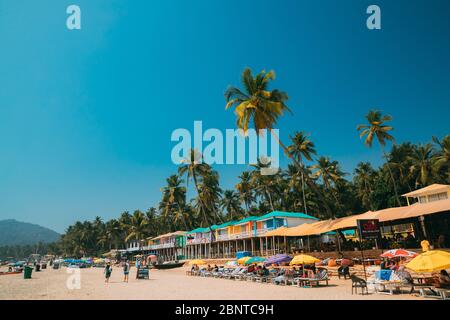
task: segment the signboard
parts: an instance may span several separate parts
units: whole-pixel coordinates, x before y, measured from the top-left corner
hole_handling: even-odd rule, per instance
[[[359,236],[360,240],[373,239],[380,239],[381,232],[380,231],[379,220],[377,219],[365,219],[363,220],[357,220],[357,224]]]

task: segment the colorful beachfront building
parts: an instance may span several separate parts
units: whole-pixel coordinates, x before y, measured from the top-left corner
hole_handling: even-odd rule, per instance
[[[307,223],[317,222],[318,218],[302,213],[274,211],[265,215],[259,217],[251,216],[238,221],[232,221],[221,224],[205,228],[197,228],[187,233],[185,255],[187,259],[204,258],[217,258],[234,257],[237,251],[250,251],[253,255],[261,254],[261,255],[273,253],[280,249],[283,244],[276,243],[274,238],[265,237],[266,233],[280,227],[292,227]]]
[[[147,245],[143,249],[151,254],[157,255],[158,259],[162,261],[168,261],[181,260],[185,259],[184,253],[185,255],[186,239],[186,231],[178,231],[174,232],[161,235],[154,237],[147,238]]]

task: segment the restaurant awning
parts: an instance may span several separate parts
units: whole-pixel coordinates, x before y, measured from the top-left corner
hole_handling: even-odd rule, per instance
[[[319,235],[328,232],[342,229],[357,228],[357,220],[364,219],[377,219],[381,222],[385,222],[412,218],[429,215],[436,213],[450,211],[450,199],[443,200],[426,203],[417,203],[413,205],[401,207],[391,208],[375,211],[369,211],[365,213],[336,219],[320,221],[308,224],[302,224],[298,226],[289,228],[283,227],[276,229],[266,233],[266,236],[302,236]]]
[[[402,196],[407,197],[417,197],[429,195],[438,193],[443,192],[447,192],[450,190],[450,186],[449,185],[437,184],[433,184],[428,186],[402,195]]]

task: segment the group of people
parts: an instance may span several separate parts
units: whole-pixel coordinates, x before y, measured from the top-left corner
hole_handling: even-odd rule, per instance
[[[385,259],[381,262],[380,269],[383,270],[391,270],[394,274],[396,276],[403,282],[411,284],[413,283],[413,279],[410,273],[406,269],[403,263],[404,261],[400,258],[396,258],[394,259]],[[446,288],[450,289],[450,276],[446,270],[440,270],[440,273],[432,273],[430,278],[426,278],[425,281],[426,283],[434,286],[440,288]]]
[[[124,279],[123,277],[123,282],[128,282],[129,279],[130,265],[127,259],[121,263],[123,269],[123,273]],[[109,283],[109,280],[111,276],[113,270],[112,265],[110,262],[107,262],[104,271],[105,279],[105,283]]]

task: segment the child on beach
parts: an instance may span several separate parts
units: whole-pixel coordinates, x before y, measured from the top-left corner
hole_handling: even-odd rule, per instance
[[[124,279],[123,282],[128,282],[128,281],[130,266],[128,262],[128,261],[127,259],[124,263],[123,268],[124,275]]]
[[[107,264],[104,271],[105,275],[105,283],[109,283],[109,279],[111,275],[112,271],[112,267],[110,263],[107,263]]]

